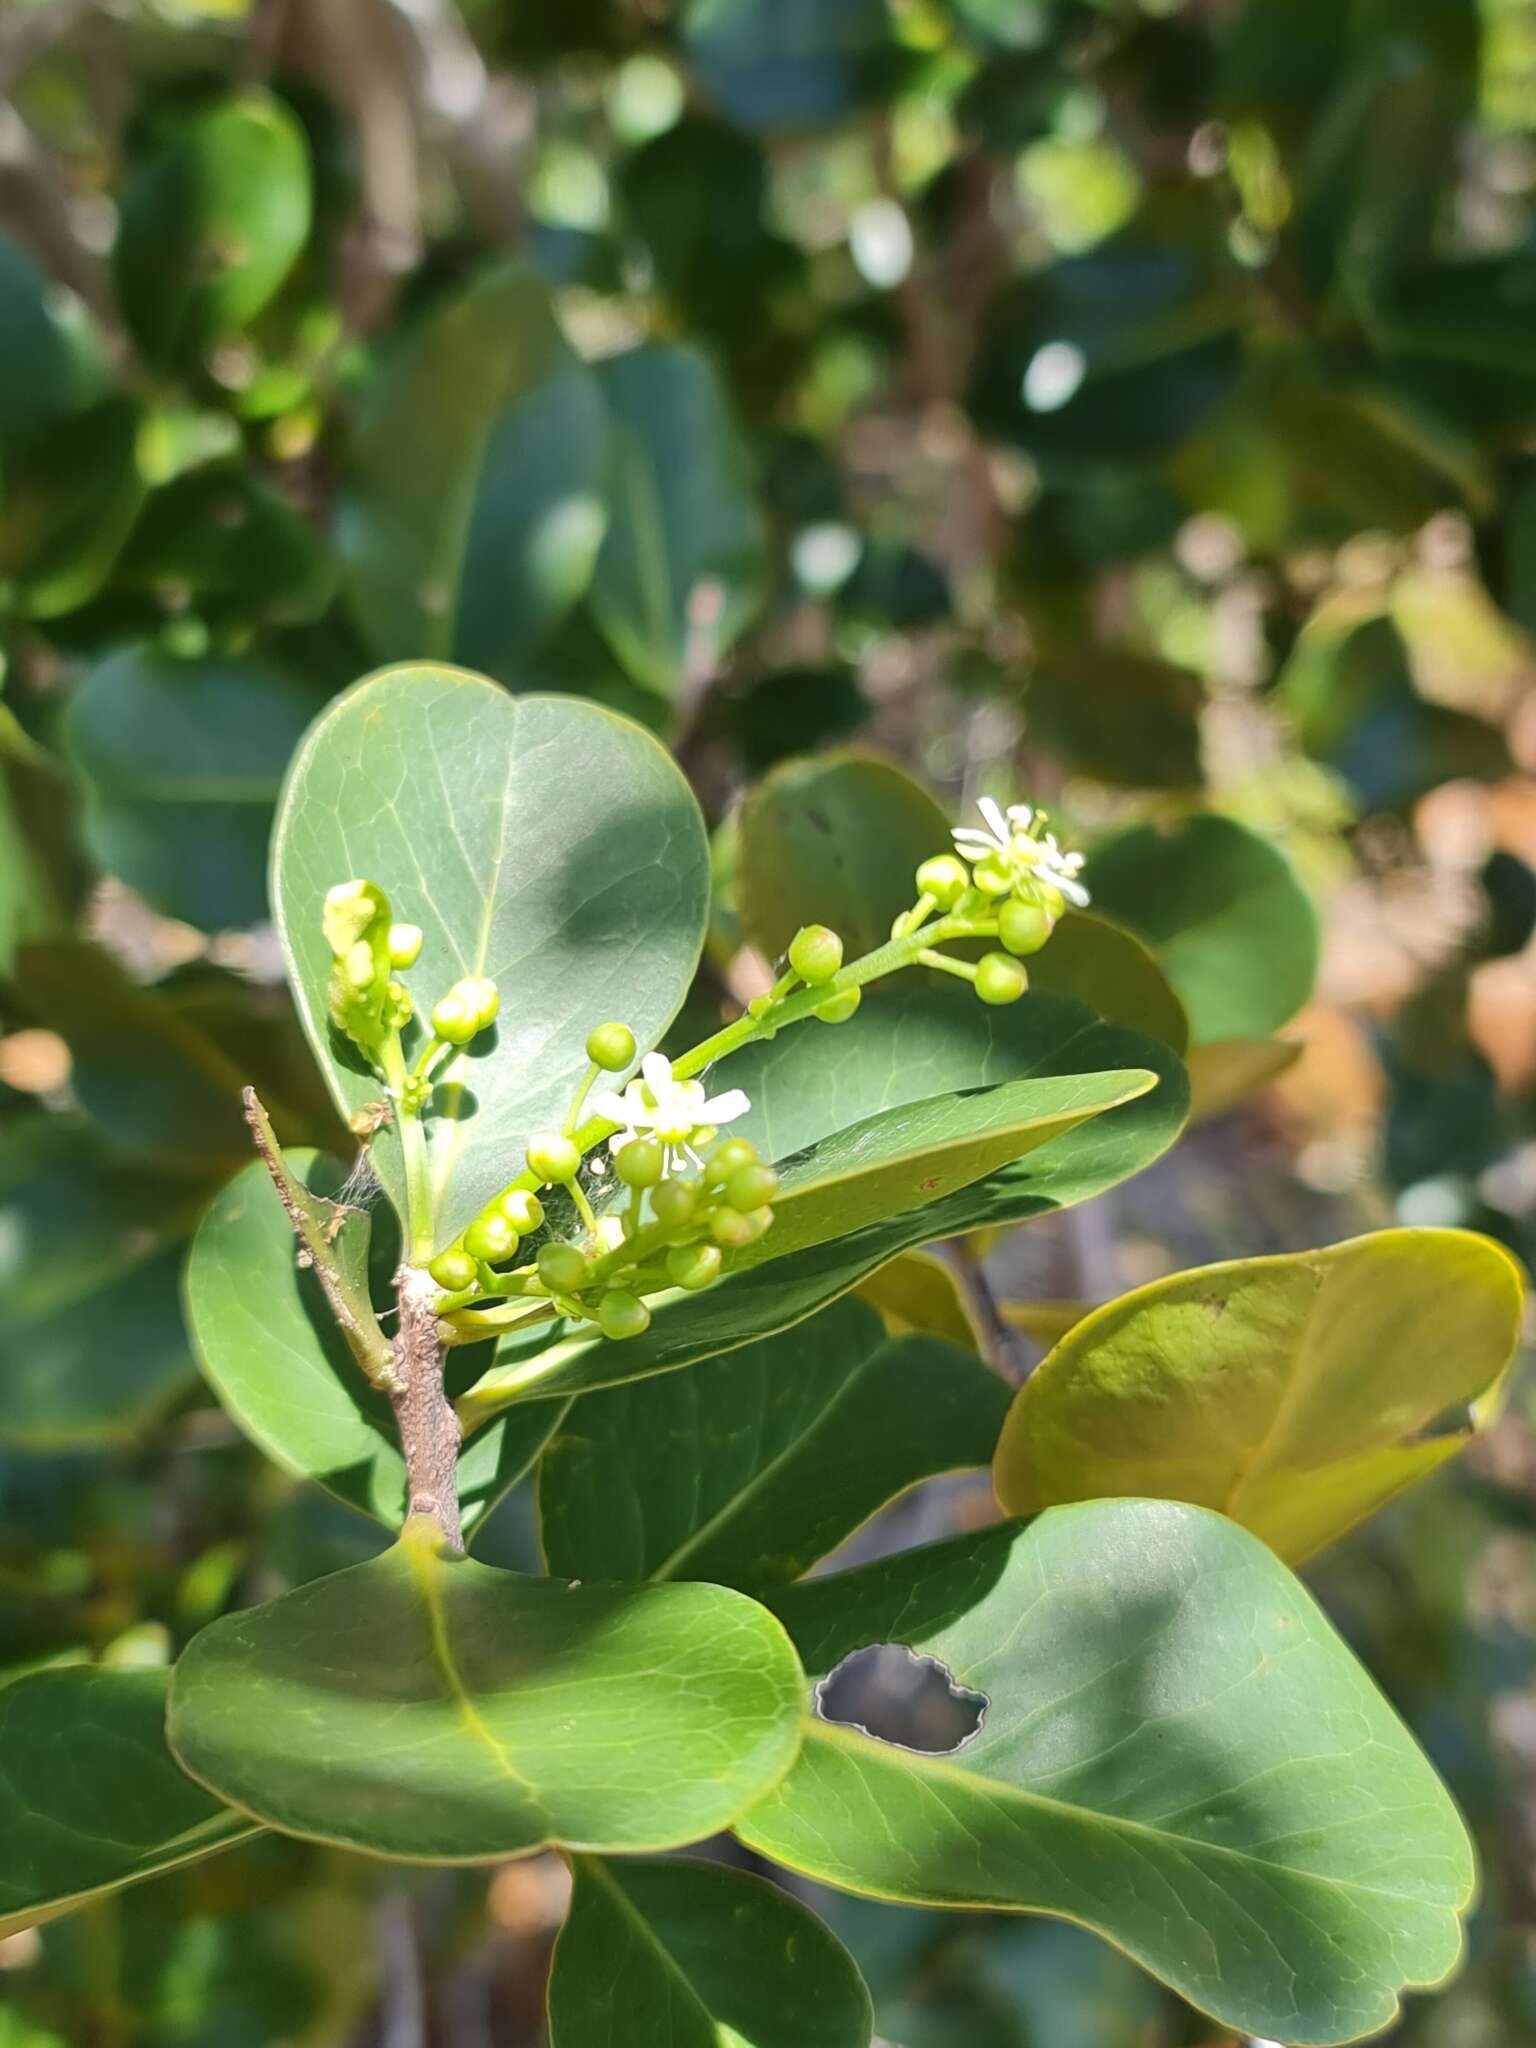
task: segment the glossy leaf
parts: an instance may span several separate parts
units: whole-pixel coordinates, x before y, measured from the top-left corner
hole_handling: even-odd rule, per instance
[[[1186,1119],[1187,1085],[1173,1054],[1153,1040],[1103,1025],[1065,997],[1030,997],[1009,1009],[986,1009],[967,996],[920,990],[864,1004],[853,1020],[836,1028],[806,1024],[723,1061],[710,1080],[747,1089],[753,1110],[737,1124],[768,1158],[779,1159],[865,1117],[922,1097],[914,1091],[986,1087],[1027,1077],[1100,1075],[1144,1068],[1158,1085],[1050,1140],[1009,1165],[935,1203],[787,1257],[773,1256],[773,1229],[750,1250],[754,1259],[700,1294],[661,1296],[644,1335],[618,1343],[580,1333],[541,1351],[509,1338],[498,1349],[496,1370],[458,1404],[471,1429],[509,1399],[593,1389],[680,1367],[799,1322],[900,1254],[928,1241],[1067,1208],[1138,1172],[1172,1143]],[[826,1029],[840,1034],[827,1058]]]
[[[439,1553],[434,1529],[417,1519],[388,1553],[203,1629],[175,1667],[168,1716],[169,1741],[182,1766],[232,1804],[286,1831],[407,1861],[472,1862],[526,1854],[551,1844],[610,1851],[659,1849],[689,1843],[726,1825],[784,1774],[796,1750],[804,1680],[784,1634],[766,1610],[718,1587],[581,1585],[524,1577]]]
[[[1066,1508],[787,1590],[774,1599],[812,1675],[825,1674],[856,1647],[890,1640],[940,1661],[955,1682],[987,1695],[981,1728],[950,1755],[903,1749],[845,1726],[811,1720],[799,1761],[783,1784],[737,1825],[749,1847],[827,1883],[903,1903],[1049,1912],[1103,1934],[1192,2003],[1233,2029],[1297,2044],[1342,2043],[1387,2025],[1402,1990],[1439,1983],[1457,1964],[1474,1863],[1463,1825],[1425,1758],[1302,1587],[1258,1541],[1222,1518],[1177,1503],[1111,1501]]]
[[[600,1859],[584,1856],[572,1860],[573,1898],[552,1958],[548,1997],[552,2048],[720,2048],[723,2042],[750,2044],[750,2048],[869,2048],[872,2020],[869,1997],[853,1961],[820,1919],[774,1884],[744,1872],[696,1860]]]
[[[359,622],[381,658],[459,658],[515,680],[515,659],[558,619],[586,586],[602,531],[608,425],[595,378],[572,355],[555,318],[548,289],[529,265],[504,263],[426,316],[386,366],[362,407],[339,531]]]
[[[1403,1229],[1379,1232],[1324,1251],[1229,1262],[1170,1276],[1096,1310],[1077,1323],[1020,1391],[998,1449],[994,1475],[999,1498],[1009,1512],[1030,1513],[1055,1502],[1132,1494],[1190,1501],[1227,1512],[1293,1562],[1309,1556],[1462,1449],[1487,1416],[1518,1340],[1524,1288],[1514,1260],[1491,1240],[1453,1230]]]
[[[0,1325],[0,1368],[6,1391],[0,1407],[0,1440],[36,1451],[132,1439],[196,1379],[180,1311],[177,1281],[183,1244],[207,1195],[206,1183],[127,1164],[105,1152],[98,1135],[84,1122],[40,1116],[10,1128],[0,1149],[0,1290],[8,1309]]]
[[[862,1281],[854,1292],[878,1311],[889,1335],[925,1334],[970,1351],[980,1351],[977,1332],[953,1271],[941,1257],[916,1251],[902,1254]]]
[[[1284,856],[1259,836],[1223,816],[1195,815],[1166,830],[1153,826],[1134,827],[1094,851],[1085,874],[1098,909],[1128,924],[1148,942],[1188,1013],[1192,1042],[1264,1036],[1288,1020],[1310,995],[1316,970],[1318,941],[1316,914]]]
[[[328,1309],[315,1274],[297,1264],[294,1234],[262,1162],[252,1161],[219,1192],[198,1229],[186,1268],[187,1314],[200,1365],[230,1416],[277,1463],[393,1529],[405,1515],[405,1474],[394,1418],[387,1398],[371,1386]],[[565,1410],[560,1401],[537,1401],[502,1416],[466,1447],[457,1471],[465,1529],[473,1530],[535,1459]],[[366,1296],[370,1261],[370,1217],[364,1209],[331,1207],[332,1244],[348,1286]],[[303,1150],[286,1154],[287,1167],[325,1204],[345,1178],[338,1164]],[[449,1386],[456,1391],[486,1367],[485,1347],[464,1347],[450,1356]],[[384,1216],[379,1218],[383,1254],[374,1258],[376,1282],[386,1288],[394,1262]]]
[[[684,997],[700,953],[708,896],[707,849],[698,807],[680,773],[658,744],[629,722],[581,701],[512,697],[484,680],[453,669],[410,666],[382,671],[343,696],[310,731],[288,781],[274,837],[274,896],[289,972],[311,1042],[346,1116],[379,1099],[379,1084],[331,1034],[324,996],[331,959],[319,918],[326,889],[356,875],[379,883],[398,917],[422,927],[423,952],[406,978],[425,1011],[460,975],[491,975],[501,989],[498,1023],[443,1069],[426,1122],[440,1242],[450,1240],[521,1168],[524,1142],[534,1130],[559,1127],[586,1066],[584,1039],[594,1026],[615,1017],[631,1026],[643,1050],[657,1041]],[[371,1159],[398,1207],[404,1198],[397,1132],[389,1127],[373,1140]]]
[[[752,790],[741,810],[735,894],[745,936],[768,960],[778,960],[801,925],[820,922],[840,933],[849,960],[888,942],[893,920],[915,902],[914,872],[921,862],[949,848],[949,820],[923,787],[892,764],[871,756],[831,755],[785,762]]]
[[[222,1806],[185,1776],[167,1752],[164,1734],[166,1676],[162,1671],[76,1667],[32,1673],[0,1688],[0,1826],[7,1848],[0,1870],[0,1937],[239,1842],[257,1832],[249,1820]]]
[[[145,487],[137,462],[140,410],[126,399],[108,398],[84,411],[70,416],[7,455],[0,499],[0,576],[10,585],[9,607],[23,617],[46,621],[66,614],[95,598],[108,578],[144,501]]]
[[[87,841],[97,860],[163,911],[204,929],[251,924],[266,915],[265,865],[268,839],[283,771],[316,706],[312,695],[288,677],[251,658],[180,661],[142,645],[111,654],[92,667],[71,702],[65,725],[68,749],[87,782]]]
[[[609,522],[590,590],[591,614],[634,681],[667,697],[675,694],[690,669],[707,674],[746,624],[758,600],[765,565],[763,535],[742,446],[715,373],[705,357],[689,346],[649,345],[606,360],[597,371],[611,418]]]
[[[928,1337],[887,1338],[876,1315],[861,1303],[844,1300],[782,1336],[763,1339],[681,1374],[650,1379],[589,1396],[575,1405],[546,1452],[538,1476],[542,1542],[551,1570],[584,1578],[702,1579],[752,1592],[796,1578],[890,1500],[936,1473],[989,1462],[1010,1400],[1007,1385],[974,1357]]]
[[[265,92],[249,90],[211,100],[161,134],[135,168],[124,193],[114,264],[119,301],[141,351],[156,367],[176,371],[200,366],[216,341],[237,331],[259,313],[288,274],[309,237],[312,201],[309,153],[303,130],[283,103]]]
[[[287,497],[255,474],[223,465],[190,471],[153,494],[129,537],[116,569],[116,580],[122,587],[147,590],[169,605],[189,607],[205,619],[288,624],[312,619],[329,604],[336,578],[331,553]]]
[[[1110,918],[1088,910],[1063,917],[1045,948],[1027,961],[1031,989],[1074,997],[1109,1023],[1122,1025],[1155,1036],[1183,1058],[1188,1048],[1189,1020],[1169,981],[1148,947],[1134,933]]]

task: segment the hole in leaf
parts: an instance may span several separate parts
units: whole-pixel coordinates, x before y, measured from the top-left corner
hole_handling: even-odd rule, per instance
[[[848,1654],[815,1687],[815,1709],[823,1720],[853,1727],[875,1739],[920,1752],[946,1755],[962,1747],[980,1728],[989,1702],[985,1694],[958,1684],[941,1660],[914,1652],[905,1645],[890,1643],[865,1646]]]

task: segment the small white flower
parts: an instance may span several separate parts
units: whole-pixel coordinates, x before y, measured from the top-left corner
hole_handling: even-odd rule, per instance
[[[984,861],[999,863],[1021,881],[1034,880],[1056,889],[1066,901],[1082,908],[1089,904],[1089,893],[1079,878],[1085,860],[1079,852],[1063,852],[1054,834],[1043,830],[1046,816],[1027,805],[1013,805],[1005,812],[992,798],[982,797],[977,801],[986,829],[959,827],[951,834],[958,853],[971,864]]]
[[[655,1051],[644,1058],[640,1077],[631,1080],[623,1091],[603,1090],[590,1098],[593,1111],[626,1127],[609,1139],[610,1151],[617,1152],[635,1139],[649,1135],[665,1147],[669,1167],[680,1157],[697,1166],[702,1164],[693,1144],[707,1143],[715,1128],[748,1112],[751,1103],[744,1092],[736,1088],[711,1099],[700,1081],[674,1079],[670,1060]]]

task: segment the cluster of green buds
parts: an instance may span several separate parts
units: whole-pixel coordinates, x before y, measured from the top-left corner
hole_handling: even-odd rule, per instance
[[[327,994],[332,1024],[368,1056],[400,1114],[414,1263],[425,1266],[443,1290],[437,1308],[445,1341],[466,1342],[551,1315],[596,1325],[609,1339],[637,1336],[650,1324],[647,1297],[666,1290],[704,1288],[719,1276],[726,1258],[751,1246],[772,1224],[777,1177],[746,1140],[720,1133],[751,1107],[738,1088],[711,1097],[700,1077],[716,1060],[801,1020],[843,1024],[856,1013],[866,984],[911,966],[934,968],[965,980],[985,1004],[1011,1004],[1029,987],[1023,960],[1043,947],[1068,906],[1087,906],[1081,855],[1062,851],[1042,812],[981,799],[982,826],[956,829],[953,850],[925,860],[916,871],[916,900],[894,921],[890,941],[851,963],[835,930],[812,924],[796,932],[772,988],[749,1003],[745,1014],[673,1062],[654,1051],[638,1061],[636,1035],[620,1021],[599,1025],[586,1039],[587,1068],[561,1129],[530,1136],[522,1170],[449,1245],[434,1244],[423,1122],[441,1065],[491,1024],[499,1009],[496,983],[483,977],[462,978],[430,1010],[428,1031],[408,1068],[401,1035],[416,1013],[399,973],[414,964],[423,946],[419,929],[392,921],[384,892],[366,880],[341,883],[326,896],[323,924],[334,959]],[[993,939],[999,944],[976,961],[942,950],[949,944]],[[624,1076],[624,1086],[593,1089],[600,1078]]]
[[[432,1259],[428,1270],[446,1291],[438,1306],[447,1335],[464,1338],[544,1312],[594,1324],[612,1340],[640,1335],[652,1319],[644,1297],[662,1290],[705,1288],[720,1275],[724,1253],[750,1245],[770,1227],[777,1177],[747,1140],[720,1136],[720,1126],[744,1114],[750,1105],[740,1089],[710,1098],[701,1082],[677,1077],[665,1055],[649,1053],[623,1091],[604,1089],[591,1097],[590,1110],[612,1134],[590,1167],[574,1134],[596,1075],[622,1072],[633,1064],[637,1042],[626,1025],[611,1023],[598,1027],[586,1041],[590,1066],[562,1131],[536,1134],[527,1143],[525,1172],[472,1221],[458,1242]],[[567,1192],[584,1225],[581,1243],[550,1237],[536,1248],[528,1242],[543,1230],[547,1211],[540,1193],[557,1188]],[[581,1174],[603,1183],[610,1168],[621,1196],[599,1216]]]

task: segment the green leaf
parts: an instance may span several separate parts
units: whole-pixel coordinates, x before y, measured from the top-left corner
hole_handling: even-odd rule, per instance
[[[160,1671],[76,1667],[32,1673],[0,1688],[0,1823],[7,1849],[0,1875],[0,1938],[103,1895],[230,1846],[257,1832],[249,1821],[215,1802],[181,1772],[165,1749],[166,1674]]]
[[[132,1439],[196,1378],[177,1298],[181,1247],[206,1197],[206,1183],[162,1176],[107,1155],[97,1134],[83,1122],[40,1116],[10,1128],[0,1148],[0,1290],[8,1309],[0,1325],[0,1370],[6,1390],[0,1409],[0,1441],[36,1450]]]
[[[150,591],[169,607],[190,608],[200,617],[244,626],[257,622],[279,625],[308,621],[327,608],[337,577],[329,550],[284,494],[248,470],[220,466],[196,469],[154,492],[130,535],[116,568],[115,581],[122,587]]]
[[[923,1478],[989,1461],[1010,1400],[1008,1387],[975,1357],[926,1337],[888,1338],[872,1310],[850,1299],[828,1308],[790,1333],[761,1340],[691,1370],[593,1394],[576,1404],[544,1455],[538,1482],[542,1543],[551,1570],[584,1578],[701,1579],[753,1592],[794,1579],[834,1548],[880,1508]]]
[[[128,400],[112,398],[57,423],[7,456],[0,495],[0,578],[10,585],[8,607],[24,618],[47,620],[67,614],[94,598],[106,582],[142,505],[146,489],[136,461],[140,410]]]
[[[202,1630],[174,1671],[167,1726],[172,1750],[186,1769],[232,1804],[285,1831],[406,1861],[473,1862],[522,1855],[553,1844],[604,1851],[655,1850],[689,1843],[726,1826],[782,1777],[796,1751],[804,1680],[774,1618],[741,1595],[717,1587],[580,1585],[519,1576],[439,1553],[434,1531],[418,1518],[389,1552]]]
[[[1171,1144],[1186,1120],[1188,1088],[1177,1060],[1158,1042],[1099,1023],[1081,1005],[1064,998],[1033,995],[1006,1009],[989,1009],[959,991],[900,992],[865,1004],[850,1022],[834,1027],[806,1023],[722,1062],[710,1084],[745,1087],[753,1108],[737,1125],[768,1158],[781,1159],[833,1132],[938,1089],[973,1090],[1032,1077],[1101,1076],[1142,1069],[1157,1077],[1156,1087],[1056,1137],[982,1180],[856,1233],[783,1257],[774,1257],[774,1229],[750,1249],[753,1259],[699,1294],[662,1296],[654,1304],[652,1325],[642,1336],[616,1343],[579,1332],[539,1354],[522,1339],[502,1342],[495,1371],[458,1404],[471,1429],[511,1398],[584,1391],[682,1367],[799,1322],[905,1251],[932,1240],[1068,1208],[1141,1170]]]
[[[1074,1326],[1019,1393],[997,1452],[994,1477],[999,1499],[1009,1512],[1030,1513],[1057,1502],[1133,1494],[1184,1500],[1225,1511],[1294,1563],[1311,1555],[1461,1450],[1489,1415],[1518,1341],[1525,1290],[1516,1263],[1492,1240],[1453,1230],[1397,1228],[1322,1251],[1234,1261],[1173,1275],[1095,1310]]]
[[[8,235],[0,234],[0,357],[7,369],[0,395],[0,440],[29,438],[102,393],[106,380],[103,354],[80,301],[69,291],[54,289],[30,253]]]
[[[26,740],[5,709],[0,706],[0,978],[12,979],[18,950],[28,942],[55,937],[68,931],[88,880],[78,849],[72,781],[59,763]]]
[[[87,784],[86,838],[97,860],[163,911],[206,930],[250,924],[265,916],[265,855],[283,770],[316,707],[312,694],[265,663],[244,656],[184,662],[139,645],[112,654],[93,665],[71,701],[65,723],[66,743]]]
[[[1202,813],[1166,829],[1150,825],[1135,827],[1093,851],[1085,876],[1099,910],[1123,921],[1146,940],[1188,1013],[1192,1042],[1198,1045],[1217,1039],[1264,1036],[1288,1020],[1310,996],[1317,965],[1317,916],[1285,857],[1264,839],[1228,818]]]
[[[675,695],[690,669],[708,673],[745,626],[757,604],[765,571],[762,524],[750,487],[746,453],[730,418],[719,380],[706,358],[690,346],[650,345],[607,359],[597,370],[612,419],[609,527],[596,563],[589,599],[594,619],[634,680],[665,696]]]
[[[379,1100],[380,1085],[331,1034],[324,993],[332,959],[319,922],[326,889],[353,876],[378,882],[399,918],[422,927],[423,953],[407,978],[424,1011],[461,975],[491,975],[501,990],[498,1023],[444,1069],[426,1123],[439,1243],[449,1241],[520,1169],[527,1136],[560,1125],[586,1064],[584,1041],[593,1026],[615,1017],[630,1025],[642,1049],[654,1045],[684,998],[699,957],[708,899],[708,857],[702,822],[688,785],[661,746],[629,722],[586,703],[560,698],[514,698],[483,679],[443,667],[405,666],[379,672],[343,696],[313,728],[290,772],[273,841],[274,896],[289,972],[311,1042],[344,1116]],[[398,1208],[405,1197],[397,1131],[392,1125],[373,1140],[371,1159]]]
[[[175,372],[204,367],[207,354],[219,340],[240,330],[268,304],[309,239],[312,204],[309,152],[303,129],[281,101],[262,91],[251,89],[212,100],[166,128],[131,174],[124,193],[114,262],[119,304],[141,350],[154,366]]]
[[[979,1353],[981,1348],[977,1331],[952,1268],[940,1257],[922,1252],[908,1252],[892,1260],[860,1283],[855,1292],[879,1312],[888,1335],[921,1334],[937,1337],[962,1349]]]
[[[691,0],[684,14],[684,38],[689,60],[706,87],[734,122],[752,131],[830,122],[879,96],[893,84],[902,54],[893,39],[891,19],[881,0]]]
[[[549,1984],[550,2048],[722,2048],[725,2043],[750,2044],[750,2048],[868,2048],[873,2024],[869,1997],[853,1960],[818,1918],[776,1886],[747,1873],[696,1860],[603,1860],[583,1855],[572,1860],[573,1890],[568,1916],[555,1945]]]
[[[1013,1523],[782,1592],[774,1602],[817,1677],[861,1645],[894,1641],[941,1662],[953,1681],[987,1696],[981,1728],[953,1754],[922,1753],[815,1719],[790,1777],[737,1827],[749,1847],[827,1883],[897,1902],[1043,1912],[1076,1921],[1109,1939],[1192,2003],[1234,2029],[1299,2044],[1339,2044],[1388,2025],[1403,1989],[1439,1984],[1455,1966],[1475,1874],[1471,1846],[1453,1805],[1407,1733],[1300,1584],[1258,1541],[1223,1518],[1176,1503],[1112,1501],[1054,1510],[1025,1527]]]
[[[527,264],[503,263],[428,315],[405,339],[363,401],[341,517],[340,538],[358,618],[372,646],[383,659],[456,656],[513,680],[516,662],[580,596],[590,578],[603,520],[608,425],[596,378],[573,356],[556,320],[547,286]]]
[[[1047,945],[1027,962],[1031,989],[1075,997],[1107,1022],[1149,1033],[1183,1057],[1188,1049],[1189,1023],[1179,999],[1153,954],[1134,933],[1100,913],[1072,911],[1061,920]]]
[[[1191,1085],[1191,1123],[1200,1123],[1227,1112],[1286,1073],[1301,1056],[1305,1048],[1301,1042],[1271,1039],[1252,1040],[1236,1038],[1215,1040],[1190,1050],[1185,1058]]]
[[[74,1096],[107,1139],[141,1158],[213,1177],[249,1156],[250,1139],[238,1106],[242,1072],[159,992],[129,979],[107,952],[85,941],[69,940],[23,948],[18,965],[29,1013],[64,1039],[71,1055],[71,1085]]]
[[[849,754],[786,761],[754,788],[741,809],[736,876],[737,904],[746,938],[771,962],[781,957],[801,925],[821,922],[840,933],[849,960],[887,943],[894,919],[916,901],[914,874],[919,863],[949,848],[949,820],[934,799],[911,777],[879,758]]]
[[[1189,790],[1201,784],[1200,711],[1206,699],[1200,677],[1186,667],[1124,649],[1067,640],[1063,635],[1039,648],[1024,702],[1032,735],[1080,774],[1134,788]]]
[[[199,1226],[186,1267],[187,1317],[202,1370],[232,1418],[277,1463],[393,1529],[405,1518],[405,1469],[390,1403],[371,1384],[343,1338],[312,1269],[299,1266],[293,1230],[262,1163],[254,1160],[219,1192]],[[562,1401],[536,1401],[497,1419],[465,1449],[457,1470],[465,1529],[473,1531],[535,1459],[565,1411]],[[381,1296],[393,1269],[395,1246],[381,1216],[380,1243],[372,1247],[368,1212],[331,1203],[344,1179],[338,1163],[302,1150],[285,1154],[286,1167],[317,1200],[345,1286],[354,1299],[368,1299],[370,1255]],[[487,1347],[465,1347],[450,1354],[448,1385],[456,1392],[487,1365]]]

